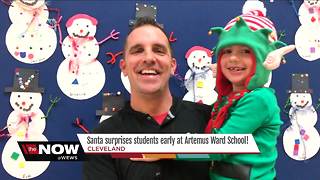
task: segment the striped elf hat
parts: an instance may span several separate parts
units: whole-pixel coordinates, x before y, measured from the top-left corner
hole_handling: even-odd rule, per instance
[[[265,28],[272,30],[272,32],[270,35],[269,40],[272,42],[277,40],[277,34],[273,22],[266,17],[266,9],[264,6],[263,2],[262,2],[258,0],[247,0],[244,5],[242,11],[243,15],[240,15],[242,18],[250,28],[254,31]],[[237,22],[238,18],[237,16],[236,18],[235,18],[228,22],[224,29],[228,30]]]

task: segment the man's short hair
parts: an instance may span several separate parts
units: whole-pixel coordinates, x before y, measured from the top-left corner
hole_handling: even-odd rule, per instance
[[[124,53],[122,54],[126,55],[125,54],[127,43],[128,36],[130,35],[132,31],[140,27],[148,25],[155,27],[159,29],[164,33],[167,38],[170,52],[171,56],[173,56],[173,51],[171,47],[170,42],[165,31],[162,26],[158,23],[157,24],[156,20],[150,17],[141,17],[139,18],[138,18],[133,26],[131,26],[131,28],[125,40],[124,47]]]

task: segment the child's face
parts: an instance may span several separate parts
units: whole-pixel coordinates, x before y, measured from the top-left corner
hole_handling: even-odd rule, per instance
[[[252,61],[253,54],[252,50],[248,47],[243,45],[233,45],[222,49],[221,53],[221,70],[224,76],[232,83],[233,87],[233,91],[237,91],[246,89],[245,84],[245,82],[253,68],[253,59]]]

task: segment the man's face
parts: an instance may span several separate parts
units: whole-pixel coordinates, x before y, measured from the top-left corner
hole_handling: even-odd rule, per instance
[[[124,55],[125,59],[120,62],[120,67],[125,76],[128,76],[130,82],[132,95],[139,94],[150,95],[155,94],[160,94],[170,89],[168,83],[170,76],[174,74],[176,67],[176,61],[172,57],[170,52],[169,43],[165,34],[159,29],[153,26],[149,25],[145,25],[137,28],[131,32],[127,39],[127,43],[125,49]]]

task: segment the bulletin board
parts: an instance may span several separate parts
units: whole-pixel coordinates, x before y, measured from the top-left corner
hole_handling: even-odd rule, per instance
[[[108,36],[112,29],[120,32],[118,40],[110,40],[100,45],[100,50],[97,59],[103,66],[106,76],[105,84],[102,89],[97,95],[85,100],[78,100],[72,99],[63,94],[57,83],[57,69],[64,59],[61,46],[58,44],[52,56],[44,62],[36,64],[28,64],[15,60],[7,49],[5,39],[7,31],[11,23],[8,14],[8,6],[3,3],[0,6],[1,23],[0,28],[0,89],[3,93],[0,93],[0,126],[5,127],[9,115],[13,110],[10,104],[10,93],[4,93],[5,87],[12,86],[15,68],[30,68],[39,70],[39,85],[44,88],[43,98],[40,108],[45,114],[50,106],[50,97],[60,97],[61,99],[51,111],[46,123],[45,130],[42,134],[50,141],[78,141],[76,133],[84,133],[81,129],[74,126],[73,123],[77,117],[81,119],[83,123],[90,131],[98,125],[100,117],[96,117],[96,110],[100,110],[102,105],[102,93],[122,91],[128,101],[130,95],[125,89],[120,78],[119,62],[121,55],[113,65],[106,62],[112,58],[105,53],[110,52],[116,53],[122,50],[126,35],[129,30],[129,20],[134,19],[136,2],[123,0],[114,1],[104,0],[52,0],[47,2],[47,7],[59,9],[62,15],[61,24],[62,35],[64,39],[68,34],[66,27],[67,20],[72,16],[79,13],[84,13],[96,18],[98,22],[95,38],[99,41]],[[182,1],[157,1],[142,1],[157,6],[157,21],[163,25],[168,35],[173,31],[173,37],[177,39],[172,45],[174,52],[174,56],[177,60],[178,67],[177,74],[183,78],[188,69],[185,54],[190,47],[197,45],[203,46],[211,49],[217,41],[216,35],[208,36],[209,28],[215,26],[223,26],[231,19],[241,14],[244,1],[238,0],[229,1],[217,0],[208,1],[203,0],[197,1],[188,0]],[[282,110],[281,115],[283,123],[277,145],[278,153],[278,158],[276,163],[277,179],[320,179],[320,157],[318,153],[309,160],[301,161],[294,160],[286,155],[282,142],[283,133],[290,124],[288,116],[283,110],[289,95],[287,91],[291,89],[291,73],[308,73],[312,91],[313,106],[317,107],[320,89],[319,76],[320,59],[312,61],[303,60],[296,51],[285,56],[287,63],[273,72],[271,87],[275,89],[279,105]],[[295,44],[295,33],[301,25],[298,18],[297,11],[303,0],[264,0],[267,11],[267,17],[273,21],[277,30],[286,35],[280,39],[288,44]],[[81,179],[82,171],[82,162],[51,162],[48,168],[38,179]],[[170,80],[171,91],[174,96],[181,97],[187,92],[180,78],[174,77]],[[0,166],[1,179],[15,179],[4,170],[3,166]],[[9,139],[3,136],[0,140],[0,146],[1,152]],[[50,11],[50,18],[54,18],[56,14]],[[320,130],[319,121],[314,128]],[[57,38],[59,31],[55,31]]]

